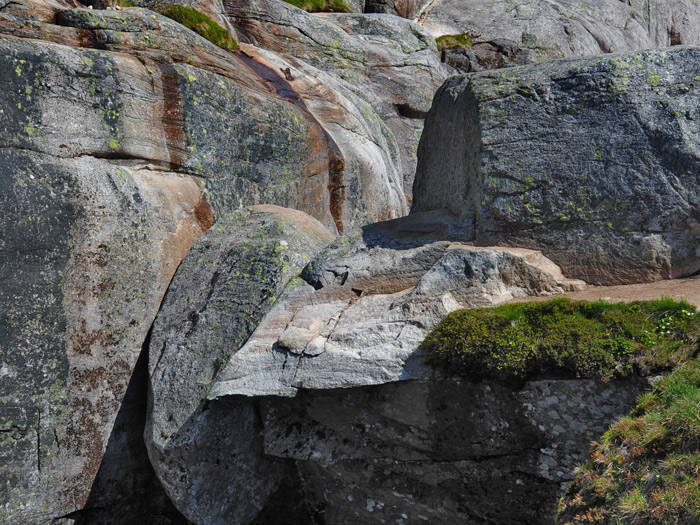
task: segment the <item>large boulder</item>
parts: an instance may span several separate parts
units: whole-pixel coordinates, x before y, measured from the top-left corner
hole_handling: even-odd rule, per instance
[[[455,308],[495,304],[509,299],[554,294],[584,286],[564,278],[555,265],[533,250],[478,247],[456,242],[464,232],[461,223],[443,212],[431,212],[371,226],[328,245],[289,285],[239,350],[243,337],[219,336],[239,328],[241,321],[225,323],[221,315],[220,276],[213,296],[204,303],[209,287],[194,295],[196,301],[186,305],[179,282],[210,283],[210,275],[236,275],[194,248],[180,269],[156,324],[151,347],[158,371],[152,378],[164,394],[154,411],[170,439],[152,432],[148,439],[162,439],[154,457],[172,497],[194,523],[250,523],[275,523],[279,512],[302,505],[299,523],[380,523],[415,520],[437,523],[470,523],[478,519],[507,524],[546,522],[554,517],[557,501],[574,465],[582,460],[590,443],[614,418],[634,405],[636,395],[648,384],[642,379],[605,383],[596,380],[540,378],[512,385],[462,379],[424,366],[418,346],[430,327]],[[185,400],[194,393],[195,397],[181,406],[198,407],[179,412],[169,407],[177,399]],[[222,356],[220,340],[227,343],[228,362],[212,361]],[[170,302],[171,293],[182,298]],[[234,317],[240,308],[228,309]]]
[[[285,466],[260,455],[255,411],[252,405],[238,402],[208,403],[208,394],[223,367],[245,342],[291,280],[333,237],[318,221],[301,212],[272,206],[258,206],[243,209],[223,218],[195,243],[175,275],[154,325],[150,342],[149,369],[150,384],[148,417],[145,435],[151,461],[168,494],[183,514],[197,523],[249,523],[267,503],[286,475]]]
[[[479,245],[503,244],[539,249],[561,267],[566,275],[597,284],[642,282],[691,275],[700,269],[697,253],[700,249],[698,205],[700,198],[696,177],[700,162],[696,120],[700,112],[696,66],[700,58],[700,49],[683,47],[585,60],[561,61],[451,78],[437,95],[422,138],[412,209],[416,212],[445,208],[460,216],[471,231],[469,238]]]
[[[405,191],[409,196],[415,170],[417,144],[425,115],[430,107],[434,93],[447,76],[447,71],[440,62],[433,39],[421,26],[411,21],[390,15],[330,14],[312,15],[280,0],[226,0],[224,4],[228,15],[241,38],[276,53],[292,63],[303,61],[329,74],[327,86],[347,86],[357,96],[364,99],[388,126],[398,142]]]
[[[167,172],[123,166],[89,156],[63,159],[17,147],[7,140],[0,156],[0,198],[4,211],[0,224],[0,272],[2,284],[0,288],[0,420],[4,436],[0,444],[0,521],[4,523],[44,523],[82,508],[88,499],[130,377],[171,276],[194,240],[210,225],[211,215],[195,180]],[[7,115],[9,106],[0,104]]]

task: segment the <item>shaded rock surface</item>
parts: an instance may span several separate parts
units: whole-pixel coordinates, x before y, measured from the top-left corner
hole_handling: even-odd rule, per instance
[[[612,419],[633,407],[646,382],[641,380],[607,384],[590,380],[536,380],[516,389],[485,382],[473,383],[456,378],[435,378],[425,381],[405,381],[373,387],[325,391],[305,391],[291,400],[267,398],[260,401],[265,455],[294,460],[304,487],[304,496],[325,524],[348,523],[494,523],[515,525],[553,523],[562,486],[570,480],[573,467],[585,459],[590,442],[606,429]]]
[[[437,95],[420,147],[420,162],[415,183],[413,211],[448,208],[473,226],[469,237],[479,245],[506,244],[539,249],[561,267],[566,275],[597,284],[643,282],[690,275],[698,271],[698,189],[695,178],[700,157],[696,119],[700,108],[695,92],[697,83],[695,66],[700,56],[697,48],[677,48],[577,61],[561,61],[449,79]]]
[[[402,171],[404,189],[409,195],[415,169],[417,143],[422,129],[423,119],[431,104],[433,94],[448,74],[441,64],[432,38],[420,25],[398,17],[385,15],[336,14],[311,15],[280,0],[256,0],[252,1],[226,0],[225,9],[240,37],[276,53],[292,64],[302,61],[331,74],[329,86],[347,86],[354,94],[367,102],[389,128],[397,140]],[[310,72],[301,70],[301,75],[306,76]]]
[[[210,404],[205,400],[221,368],[246,340],[289,282],[333,237],[318,221],[301,212],[272,206],[259,206],[241,210],[223,218],[197,241],[181,264],[164,300],[151,336],[149,364],[149,411],[145,435],[151,461],[168,494],[184,515],[200,523],[245,523],[254,518],[280,483],[285,473],[282,467],[260,455],[257,450],[256,419],[252,406],[246,403]],[[223,449],[227,450],[225,459],[216,454]]]

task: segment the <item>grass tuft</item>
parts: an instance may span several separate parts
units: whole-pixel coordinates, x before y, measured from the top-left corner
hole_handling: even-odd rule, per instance
[[[471,47],[473,43],[471,36],[467,33],[460,33],[462,34],[450,35],[444,35],[436,38],[436,43],[439,51],[452,47]]]
[[[652,391],[640,397],[638,405],[633,412],[614,423],[598,442],[593,443],[590,460],[577,469],[577,475],[560,504],[557,524],[564,525],[590,523],[589,517],[593,512],[600,517],[599,523],[648,524],[700,524],[700,361],[692,359],[659,381]]]
[[[665,299],[654,301],[626,303],[588,302],[574,302],[562,297],[546,302],[517,303],[491,308],[464,309],[451,313],[428,334],[421,347],[428,363],[473,378],[487,378],[508,381],[523,380],[532,375],[546,373],[575,377],[598,377],[604,379],[627,376],[635,372],[668,371],[687,359],[695,351],[692,343],[700,332],[700,316],[696,316],[695,307],[687,303]]]

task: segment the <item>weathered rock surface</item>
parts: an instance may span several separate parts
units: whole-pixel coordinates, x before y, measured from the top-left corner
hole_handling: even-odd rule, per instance
[[[697,254],[700,248],[697,174],[700,158],[696,120],[700,111],[695,65],[700,58],[700,49],[675,48],[586,60],[555,62],[449,79],[437,95],[421,142],[413,211],[448,208],[473,226],[470,238],[479,245],[505,244],[539,249],[561,267],[566,275],[597,284],[640,282],[691,275],[700,269]]]
[[[246,523],[253,519],[279,485],[285,473],[284,467],[261,456],[257,449],[256,420],[252,405],[243,403],[209,405],[207,396],[221,368],[243,344],[289,282],[333,237],[318,221],[301,212],[270,206],[259,206],[236,212],[224,218],[197,241],[181,264],[165,298],[152,332],[149,357],[150,391],[146,438],[150,458],[159,477],[174,503],[185,516],[199,523]],[[222,458],[219,454],[224,448],[227,455]]]
[[[687,0],[589,0],[582,2],[563,0],[546,2],[494,1],[487,4],[474,0],[438,0],[433,2],[426,2],[408,18],[415,18],[435,36],[466,33],[471,37],[472,45],[450,47],[443,52],[441,60],[461,73],[506,67],[564,57],[586,57],[614,52],[624,52],[675,45],[700,43],[700,15],[694,2]],[[397,12],[390,9],[381,12]]]
[[[436,37],[447,34],[469,33],[475,42],[507,39],[532,50],[531,59],[538,61],[561,57],[587,56],[655,47],[656,41],[648,30],[649,22],[638,9],[618,0],[588,0],[584,2],[561,0],[538,2],[496,0],[486,3],[475,0],[438,0],[425,6],[418,16],[418,21]],[[659,41],[658,46],[669,45],[669,41]],[[697,17],[696,10],[688,12],[693,18]]]
[[[542,523],[553,518],[560,491],[593,439],[618,415],[629,409],[647,382],[640,379],[605,384],[591,380],[536,379],[519,386],[461,380],[424,367],[417,347],[429,328],[447,313],[459,307],[489,305],[520,296],[550,294],[580,288],[582,283],[568,280],[537,251],[510,248],[479,248],[453,241],[465,233],[462,224],[443,212],[430,212],[374,225],[338,240],[323,251],[282,291],[285,279],[274,280],[274,295],[282,294],[268,314],[260,308],[249,327],[239,315],[247,306],[225,302],[241,284],[233,265],[221,264],[234,253],[238,255],[236,265],[260,279],[257,266],[267,259],[234,243],[225,247],[225,258],[213,238],[228,238],[215,227],[200,239],[182,264],[168,294],[152,335],[152,424],[147,433],[156,469],[181,510],[196,523],[267,522],[281,502],[303,501],[302,522],[344,523],[354,520],[363,523],[416,519],[438,523],[490,521],[497,523]],[[281,236],[264,236],[273,246]],[[249,294],[235,294],[236,301],[245,301]]]
[[[478,41],[468,46],[453,46],[442,50],[441,57],[442,61],[460,73],[469,73],[479,71],[517,66],[532,62],[531,50],[517,42],[501,38],[490,41]]]
[[[350,90],[357,96],[364,99],[390,128],[399,145],[405,192],[410,193],[415,168],[417,143],[422,129],[423,119],[429,108],[434,93],[448,75],[440,62],[433,39],[418,24],[398,17],[385,15],[336,14],[311,15],[280,0],[226,0],[223,5],[240,37],[276,53],[292,64],[303,61],[342,81],[327,78],[334,90],[336,85]]]
[[[152,521],[153,514],[131,515],[124,494],[140,492],[133,500],[152,498],[154,512],[163,500],[149,473],[120,472],[117,464],[144,465],[143,451],[133,451],[131,423],[141,416],[125,413],[111,435],[132,371],[171,276],[193,242],[219,217],[245,204],[272,202],[306,210],[334,231],[406,213],[396,143],[375,112],[362,99],[332,94],[342,110],[317,119],[290,84],[254,57],[265,55],[264,51],[230,54],[170,20],[145,9],[87,10],[72,2],[19,0],[0,4],[0,196],[6,210],[0,225],[0,299],[0,428],[4,437],[0,450],[0,523],[39,523],[65,516],[65,520],[102,520],[111,513],[123,520]],[[318,84],[306,90],[311,108],[321,106]]]
[[[691,0],[628,0],[628,4],[637,10],[642,16],[645,22],[647,31],[653,43],[653,47],[661,47],[696,44],[700,43],[700,14],[695,3]]]
[[[348,119],[336,118],[336,128],[325,129],[282,74],[242,53],[230,54],[174,22],[147,10],[132,8],[122,11],[68,10],[56,15],[58,25],[34,21],[29,24],[11,9],[0,17],[0,30],[15,36],[41,38],[77,46],[90,46],[129,54],[26,43],[27,65],[25,77],[47,73],[45,87],[49,81],[66,90],[62,105],[46,103],[42,93],[17,93],[12,115],[18,128],[6,131],[20,135],[31,118],[32,140],[41,151],[66,156],[86,154],[136,159],[197,176],[216,215],[244,205],[266,202],[304,210],[335,230],[406,214],[395,142],[383,134],[377,114],[366,106],[352,107]],[[72,115],[69,141],[58,109]],[[340,150],[333,136],[343,126],[348,129],[338,140],[347,146]],[[366,160],[356,155],[369,143],[374,148]],[[41,115],[28,113],[41,104]],[[149,125],[149,134],[141,133],[144,125]]]

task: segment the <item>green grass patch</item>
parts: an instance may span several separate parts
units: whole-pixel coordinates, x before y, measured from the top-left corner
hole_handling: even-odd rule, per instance
[[[641,396],[635,410],[612,425],[599,441],[593,444],[590,461],[578,468],[576,478],[561,501],[557,523],[561,525],[589,523],[660,524],[700,524],[700,361],[693,359],[659,381],[652,391]]]
[[[461,47],[471,47],[473,43],[471,36],[467,33],[460,33],[462,34],[450,35],[444,35],[436,38],[436,43],[439,51],[441,51],[448,48],[460,46]]]
[[[196,32],[211,42],[222,48],[233,52],[237,47],[237,41],[220,25],[204,14],[196,10],[181,5],[165,4],[157,9],[159,13],[175,21]]]
[[[517,303],[491,308],[479,308],[454,311],[431,331],[420,346],[429,364],[472,378],[487,378],[507,381],[522,380],[534,375],[547,373],[568,377],[595,377],[604,379],[627,376],[635,372],[669,371],[695,352],[695,341],[700,333],[700,319],[692,305],[667,299],[633,303],[577,302],[562,298],[543,302]]]
[[[350,12],[350,10],[346,4],[341,0],[284,0],[288,3],[309,12]]]

